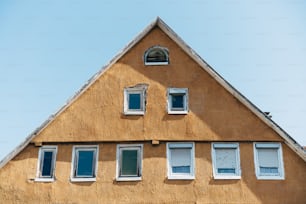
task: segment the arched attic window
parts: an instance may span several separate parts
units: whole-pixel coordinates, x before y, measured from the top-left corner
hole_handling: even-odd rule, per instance
[[[153,46],[155,47],[152,47],[147,50],[146,51],[144,55],[144,61],[145,65],[165,65],[169,64],[169,58],[168,49],[163,47],[157,46]]]

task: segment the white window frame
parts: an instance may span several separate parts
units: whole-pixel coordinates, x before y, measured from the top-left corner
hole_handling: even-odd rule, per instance
[[[37,171],[35,181],[40,182],[54,182],[55,178],[56,157],[57,153],[57,146],[42,146],[41,148],[40,146],[39,152],[37,164]],[[50,177],[41,175],[43,166],[44,152],[49,152],[49,151],[53,152],[52,165],[51,170],[52,172]]]
[[[147,65],[168,65],[169,63],[169,54],[168,49],[160,46],[154,46],[150,48],[145,51],[144,58],[144,64]],[[157,50],[157,49],[163,52],[166,56],[166,61],[164,62],[147,62],[147,58],[148,54],[151,54],[149,53],[155,50]]]
[[[170,180],[191,180],[195,179],[195,143],[193,142],[168,142],[166,146],[167,150],[166,149],[167,155],[167,170],[168,168],[167,174],[167,178]],[[170,149],[176,149],[174,148],[190,149],[190,158],[191,163],[190,166],[190,173],[173,173],[172,170],[171,158],[172,158]]]
[[[124,114],[127,115],[144,115],[146,107],[145,108],[146,100],[145,102],[146,87],[131,87],[129,88],[125,88],[124,91]],[[140,104],[141,108],[139,109],[129,109],[129,94],[140,94]]]
[[[212,143],[211,146],[212,151],[213,169],[213,173],[214,179],[240,179],[241,177],[240,158],[240,156],[239,143]],[[218,173],[217,159],[217,155],[216,149],[234,149],[235,151],[235,161],[236,165],[235,168],[235,172],[234,174],[226,173]]]
[[[168,114],[188,114],[188,102],[189,104],[188,88],[168,88],[167,95],[167,108]],[[176,110],[173,108],[172,107],[172,96],[176,94],[180,94],[184,95],[183,98],[183,100],[184,106],[182,110]]]
[[[74,145],[73,147],[72,156],[71,169],[71,173],[70,178],[71,182],[91,182],[96,181],[98,166],[98,165],[99,145]],[[79,177],[75,175],[76,167],[76,163],[78,158],[76,158],[76,155],[79,150],[92,151],[94,151],[94,165],[93,169],[94,173],[93,177]]]
[[[143,148],[143,144],[119,144],[117,145],[116,162],[116,181],[138,181],[142,180],[142,172]],[[140,153],[136,156],[138,156],[138,166],[139,176],[122,176],[120,175],[121,163],[121,156],[122,150],[128,150],[136,150]]]
[[[283,160],[282,147],[281,143],[255,142],[253,143],[254,155],[255,171],[257,179],[262,180],[284,180],[285,178],[284,165]],[[258,149],[266,149],[275,149],[277,150],[278,160],[278,169],[279,173],[278,174],[266,173],[261,173],[260,170],[258,154]]]

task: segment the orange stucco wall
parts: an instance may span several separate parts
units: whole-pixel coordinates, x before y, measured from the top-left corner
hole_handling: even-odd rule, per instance
[[[221,86],[166,35],[158,29],[154,29],[115,64],[108,70],[83,94],[45,129],[35,138],[35,142],[48,141],[101,141],[146,140],[208,140],[243,140],[247,141],[258,140],[266,141],[281,140],[275,133]],[[145,116],[124,116],[123,111],[123,89],[140,83],[148,83],[146,111]],[[166,95],[168,87],[189,88],[189,115],[168,115],[166,109]],[[160,45],[169,48],[170,64],[166,66],[144,66],[143,59],[143,52],[154,45]]]
[[[0,196],[3,203],[138,203],[176,203],[180,202],[191,203],[267,203],[272,204],[291,203],[300,204],[305,203],[306,181],[306,163],[284,144],[283,149],[285,168],[285,180],[257,180],[255,175],[253,153],[253,144],[249,142],[240,142],[240,150],[242,178],[238,180],[215,180],[212,175],[211,146],[210,142],[197,142],[195,146],[195,180],[167,180],[166,149],[166,143],[154,146],[147,142],[144,143],[142,181],[120,182],[115,181],[116,167],[116,143],[100,143],[97,180],[93,182],[74,183],[70,181],[72,144],[63,144],[58,146],[58,155],[56,165],[56,181],[52,183],[44,183],[34,182],[39,148],[31,145],[0,171]]]
[[[16,157],[0,170],[0,200],[4,203],[139,203],[147,202],[158,203],[175,203],[179,202],[194,203],[306,203],[305,195],[306,189],[306,163],[286,145],[281,137],[263,122],[220,85],[159,29],[155,28],[109,69],[93,84],[53,121],[37,135],[29,145]],[[285,180],[257,180],[255,176],[253,153],[253,141],[278,141],[282,143],[285,169]],[[195,180],[186,181],[178,180],[168,180],[166,176],[167,169],[166,162],[166,141],[196,141],[195,151],[196,161]],[[211,141],[239,141],[242,173],[242,178],[237,180],[215,180],[212,176]],[[135,182],[115,182],[116,162],[116,144],[130,142],[144,143],[143,171],[142,180]],[[80,183],[70,182],[71,161],[72,149],[73,144],[99,144],[99,156],[97,181]],[[33,143],[58,145],[58,154],[56,164],[56,181],[52,183],[44,183],[34,182],[39,148]],[[145,116],[124,116],[123,111],[123,91],[125,87],[134,86],[141,83],[148,84],[146,109]],[[166,95],[168,87],[189,88],[189,113],[185,115],[168,115],[166,109]],[[159,45],[169,48],[170,64],[166,66],[144,66],[142,57],[145,50],[154,45]],[[151,140],[160,140],[160,145],[151,145]]]

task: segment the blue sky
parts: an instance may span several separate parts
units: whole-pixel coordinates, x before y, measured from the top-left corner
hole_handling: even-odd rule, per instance
[[[275,121],[302,145],[306,145],[306,25],[306,1],[298,0],[224,0],[216,1],[200,0],[178,1],[174,0],[148,1],[83,0],[65,1],[29,0],[25,1],[4,0],[0,2],[0,91],[1,95],[0,106],[0,159],[11,151],[58,109],[92,76],[152,21],[159,16],[189,45],[222,76],[263,111],[270,111]]]

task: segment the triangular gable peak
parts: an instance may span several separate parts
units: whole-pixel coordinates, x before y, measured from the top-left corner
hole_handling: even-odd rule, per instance
[[[123,56],[133,47],[139,42],[151,31],[156,27],[160,28],[163,32],[179,46],[189,56],[202,68],[223,87],[231,94],[243,104],[260,119],[267,125],[273,129],[280,137],[284,139],[285,143],[294,151],[306,162],[306,155],[302,147],[282,129],[265,114],[261,111],[253,104],[233,87],[225,80],[210,66],[192,49],[164,22],[163,22],[158,16],[154,22],[153,22],[146,28],[133,40],[118,54],[105,66],[90,79],[68,102],[54,114],[49,117],[44,123],[25,139],[22,143],[3,159],[0,163],[0,168],[13,158],[21,151],[38,135],[47,127],[64,111],[75,101],[98,79]]]

